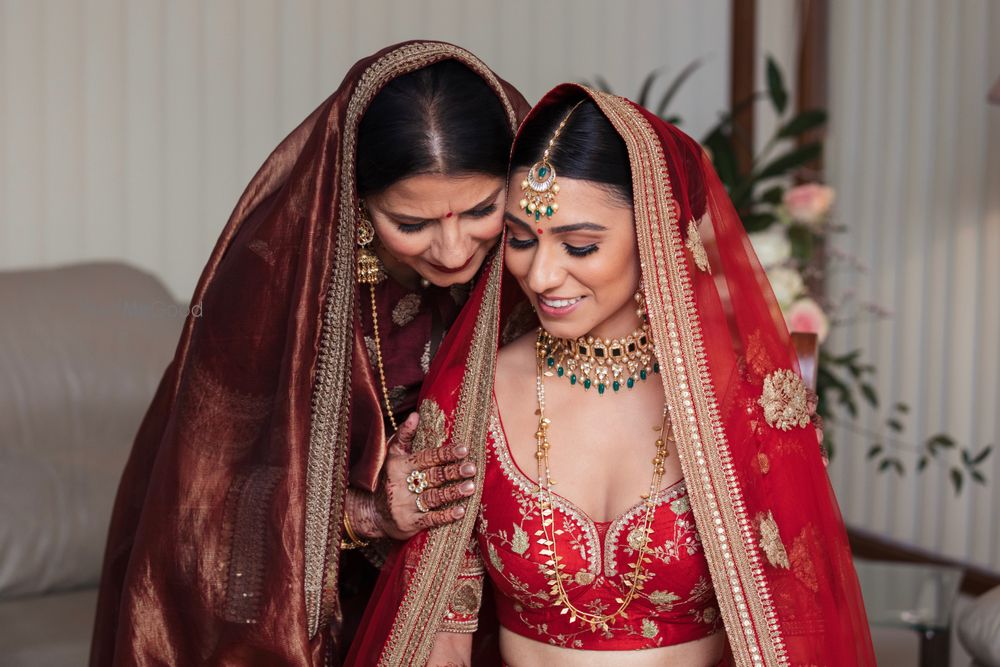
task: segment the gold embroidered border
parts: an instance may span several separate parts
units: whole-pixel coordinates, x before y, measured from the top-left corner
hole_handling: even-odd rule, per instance
[[[499,330],[500,285],[502,270],[502,253],[496,252],[493,256],[481,309],[478,313],[464,373],[452,433],[452,441],[467,443],[470,449],[469,458],[477,464],[475,493],[467,501],[467,511],[461,520],[429,531],[419,564],[401,605],[379,664],[387,666],[425,664],[432,648],[435,635],[445,617],[453,588],[463,562],[465,547],[471,538],[478,514],[485,472],[485,450],[492,403],[492,390]]]
[[[701,533],[733,654],[738,665],[788,665],[787,657],[762,565],[729,451],[702,344],[699,320],[684,255],[684,246],[662,146],[651,125],[626,99],[585,89],[596,102],[626,143],[632,165],[635,217],[650,223],[637,225],[642,273],[647,289],[648,309],[671,418],[685,427],[676,428],[677,445],[692,504],[699,526],[712,528]]]
[[[405,45],[388,53],[368,67],[362,75],[350,98],[342,131],[340,200],[331,276],[325,301],[313,393],[306,486],[304,589],[309,635],[313,637],[330,616],[338,614],[336,588],[339,570],[339,528],[345,494],[350,401],[351,347],[350,334],[354,313],[353,290],[357,199],[354,174],[358,125],[370,102],[386,83],[401,75],[441,60],[455,59],[479,74],[499,96],[514,130],[517,126],[516,113],[500,82],[485,64],[468,51],[449,44],[430,42],[419,42]]]

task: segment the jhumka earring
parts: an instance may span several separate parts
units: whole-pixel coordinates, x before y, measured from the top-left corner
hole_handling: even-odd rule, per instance
[[[371,247],[375,237],[374,227],[363,204],[359,204],[358,215],[357,243],[358,247],[356,266],[356,273],[359,284],[376,285],[384,279],[385,275],[381,262]]]
[[[383,400],[391,426],[395,432],[398,428],[388,396],[385,376],[376,302],[375,286],[383,281],[386,276],[381,262],[371,247],[375,237],[374,227],[363,204],[359,204],[358,215],[356,273],[358,282],[363,285],[368,285],[371,306],[376,364],[381,386]]]
[[[550,161],[551,153],[560,134],[572,114],[583,101],[576,104],[566,115],[557,127],[540,160],[531,166],[526,177],[521,183],[522,191],[522,198],[519,202],[519,206],[529,215],[534,215],[537,222],[543,214],[549,219],[559,208],[556,198],[560,188],[556,180],[556,172]]]

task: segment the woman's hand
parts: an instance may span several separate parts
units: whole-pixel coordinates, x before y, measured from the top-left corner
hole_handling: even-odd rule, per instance
[[[452,522],[464,516],[465,508],[461,505],[447,507],[452,503],[471,495],[476,487],[470,478],[476,474],[476,465],[466,459],[469,449],[463,445],[447,445],[414,453],[409,453],[419,422],[418,414],[412,413],[400,427],[397,433],[389,442],[388,454],[374,498],[374,506],[380,518],[381,529],[386,536],[401,540],[407,539],[421,530]],[[423,474],[427,487],[418,494],[408,487],[420,488],[419,482],[412,483],[407,480],[416,471]]]
[[[427,667],[467,667],[471,665],[472,643],[473,635],[469,634],[446,632],[438,632],[427,663]]]

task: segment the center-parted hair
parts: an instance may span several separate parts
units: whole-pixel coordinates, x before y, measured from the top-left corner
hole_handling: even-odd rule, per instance
[[[376,95],[360,123],[356,166],[357,188],[361,197],[375,194],[410,176],[432,173],[455,175],[479,173],[502,177],[506,175],[513,134],[506,112],[498,95],[481,77],[459,62],[447,59],[393,79]]]
[[[572,114],[557,139],[549,159],[558,176],[589,181],[603,185],[615,198],[630,206],[633,200],[630,164],[625,143],[593,101],[588,98],[581,103]],[[536,113],[522,128],[513,149],[511,169],[527,168],[539,160],[558,126],[577,102],[569,100],[563,103],[552,105]]]

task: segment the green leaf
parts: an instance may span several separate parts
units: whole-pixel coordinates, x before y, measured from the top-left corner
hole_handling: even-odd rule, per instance
[[[827,120],[827,113],[822,110],[817,109],[804,111],[793,118],[780,128],[776,136],[780,139],[794,137],[823,125]]]
[[[644,107],[648,107],[648,96],[652,87],[663,68],[657,68],[648,73],[641,85],[639,93],[636,99],[638,105]]]
[[[661,98],[655,110],[656,115],[662,117],[666,111],[674,97],[682,85],[703,63],[703,59],[698,58],[690,63],[674,78]]]
[[[983,462],[990,454],[992,450],[992,445],[986,447],[977,454],[971,461],[972,465],[976,465]]]
[[[956,445],[955,440],[946,434],[938,434],[931,437],[928,441],[928,445],[935,446],[939,446],[945,448],[954,448]]]
[[[964,478],[963,473],[959,468],[953,467],[950,471],[950,475],[951,481],[954,487],[956,495],[960,494]]]
[[[890,459],[883,459],[880,463],[877,468],[878,472],[882,472],[889,468],[891,464]]]
[[[883,446],[879,444],[875,444],[869,448],[866,456],[869,460],[874,458],[878,456],[883,450]]]
[[[741,219],[747,232],[753,232],[762,231],[766,229],[776,222],[776,218],[774,214],[769,212],[757,212],[744,215]]]
[[[876,391],[873,386],[867,383],[863,383],[859,386],[864,397],[872,407],[878,407],[878,399]]]
[[[713,160],[713,165],[724,185],[731,191],[739,177],[738,165],[730,137],[727,133],[720,129],[707,137],[704,144],[711,152]]]
[[[766,73],[768,92],[772,103],[779,116],[784,113],[787,102],[788,96],[780,69],[773,57],[768,56],[766,66]]]
[[[898,419],[892,418],[886,422],[890,429],[898,433],[903,431],[903,425]]]
[[[974,470],[970,472],[972,477],[977,483],[985,485],[987,482],[985,477],[979,470]]]
[[[910,407],[905,403],[899,402],[895,404],[894,409],[899,412],[907,415],[910,411]]]
[[[916,469],[918,473],[922,472],[926,467],[929,461],[928,457],[925,455],[920,457],[916,465]]]
[[[776,185],[765,191],[761,196],[761,201],[771,204],[776,206],[782,202],[785,189],[782,185]]]
[[[822,143],[812,142],[793,149],[772,161],[756,175],[755,180],[762,180],[774,177],[783,176],[806,164],[819,158],[822,153]]]
[[[806,263],[810,262],[815,251],[815,236],[810,230],[803,226],[799,225],[792,225],[788,230],[787,236],[791,245],[792,256],[802,262]]]

